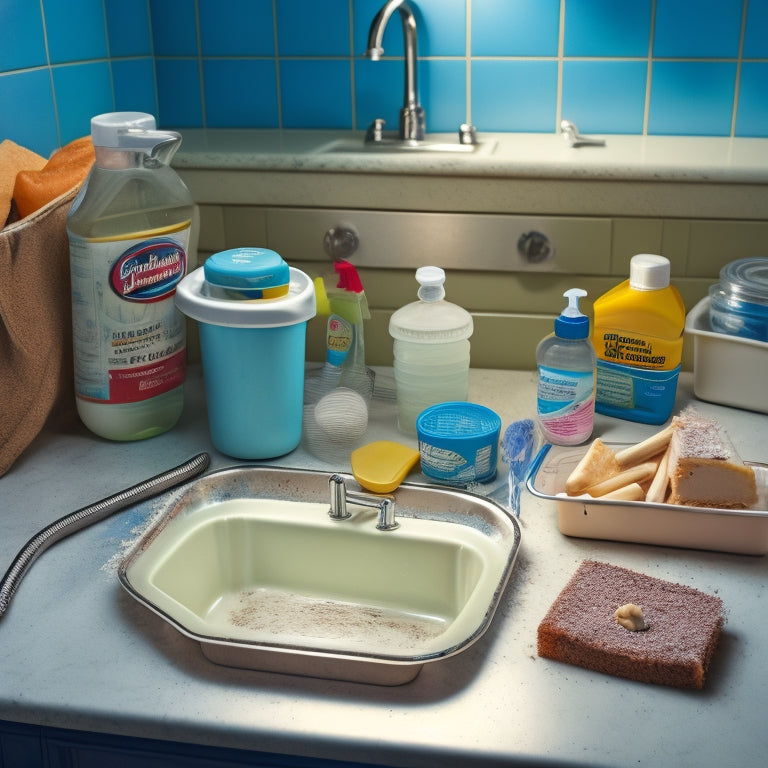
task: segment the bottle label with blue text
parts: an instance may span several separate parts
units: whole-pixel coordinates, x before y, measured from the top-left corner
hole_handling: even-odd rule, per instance
[[[186,273],[189,227],[173,233],[152,238],[91,241],[70,237],[75,385],[78,396],[97,402],[113,404],[138,402],[172,390],[183,383],[186,369],[185,318],[175,306],[174,296],[177,285]]]

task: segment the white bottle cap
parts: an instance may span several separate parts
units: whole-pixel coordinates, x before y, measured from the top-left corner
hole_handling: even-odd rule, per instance
[[[416,278],[420,285],[418,293],[419,299],[400,308],[390,318],[389,333],[395,339],[420,343],[441,343],[467,339],[473,334],[473,319],[469,312],[457,305],[444,300],[445,271],[440,267],[426,266],[417,269]]]
[[[669,260],[663,256],[652,254],[639,254],[632,257],[630,264],[630,288],[637,290],[659,290],[669,286],[671,269]]]
[[[416,274],[416,279],[420,285],[418,293],[419,298],[424,301],[438,301],[444,298],[445,294],[444,286],[445,278],[445,273],[442,268],[433,266],[424,266],[417,269]]]
[[[151,114],[140,112],[114,112],[94,116],[91,120],[91,136],[95,146],[111,148],[121,148],[126,146],[124,135],[128,130],[153,131],[157,128],[155,118]]]

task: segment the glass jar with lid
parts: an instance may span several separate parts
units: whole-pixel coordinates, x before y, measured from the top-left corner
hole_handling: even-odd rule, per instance
[[[710,305],[710,324],[713,331],[761,341],[768,342],[768,257],[747,257],[730,262],[721,269],[719,282],[709,288]]]

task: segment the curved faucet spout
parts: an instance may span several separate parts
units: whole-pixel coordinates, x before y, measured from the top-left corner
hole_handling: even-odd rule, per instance
[[[404,39],[405,67],[403,106],[400,111],[399,136],[400,140],[423,140],[425,135],[425,113],[419,102],[417,79],[417,29],[415,16],[411,4],[406,0],[388,0],[375,16],[369,30],[368,47],[365,54],[373,61],[378,61],[384,52],[382,44],[384,32],[391,16],[397,9],[400,14]]]

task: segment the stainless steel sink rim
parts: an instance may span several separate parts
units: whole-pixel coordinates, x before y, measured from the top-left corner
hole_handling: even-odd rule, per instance
[[[205,635],[189,629],[136,589],[129,577],[128,571],[131,565],[151,544],[168,523],[179,515],[190,514],[217,501],[245,498],[261,498],[316,502],[327,500],[329,472],[262,466],[236,466],[213,472],[190,484],[181,495],[170,499],[168,509],[127,555],[119,566],[118,577],[121,584],[132,597],[173,626],[184,635],[199,642],[204,653],[211,660],[221,664],[389,685],[401,684],[415,678],[424,663],[450,657],[468,648],[486,632],[491,623],[514,566],[521,538],[518,522],[495,502],[457,489],[411,483],[403,483],[395,493],[398,500],[398,514],[407,526],[408,517],[466,525],[491,537],[506,537],[505,564],[493,597],[480,624],[463,641],[432,653],[405,656],[353,651],[337,651],[301,644],[290,645],[265,641],[253,642],[232,638]],[[416,509],[411,500],[425,497],[442,502],[437,509]],[[356,483],[351,476],[343,475],[352,487]],[[476,510],[477,514],[467,515],[467,505]],[[449,504],[459,499],[466,508],[460,509],[461,504]],[[351,671],[342,667],[347,663],[354,665]],[[230,652],[236,656],[233,664],[228,656]]]

